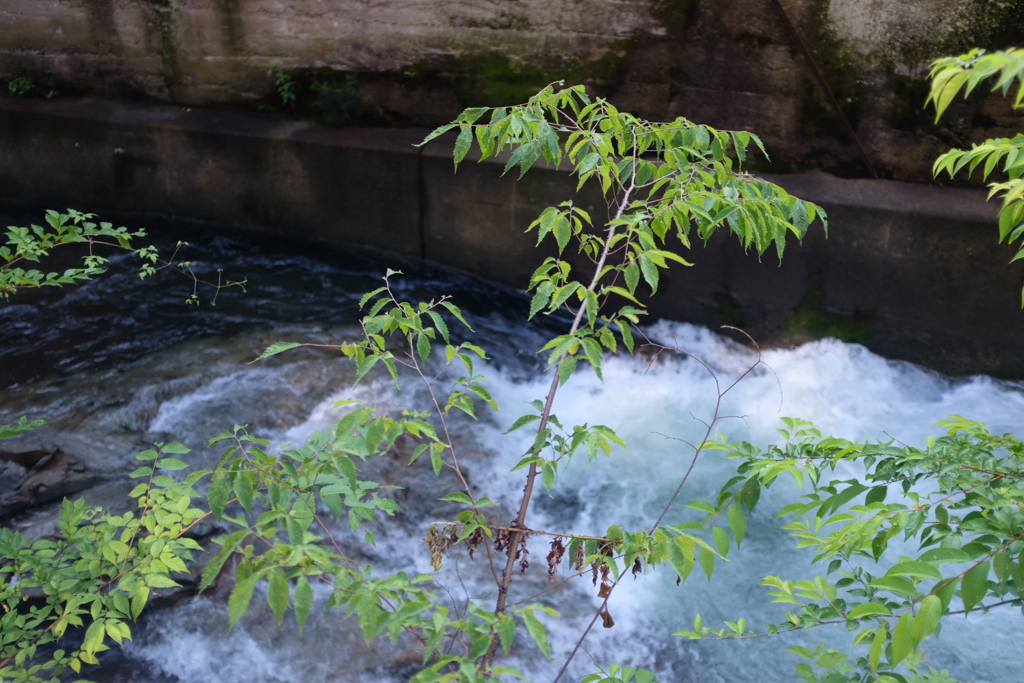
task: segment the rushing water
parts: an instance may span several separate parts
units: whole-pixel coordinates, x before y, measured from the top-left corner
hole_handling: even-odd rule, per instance
[[[156,441],[180,440],[195,448],[197,464],[216,456],[204,440],[236,422],[279,443],[294,443],[337,420],[336,400],[353,397],[382,406],[423,400],[416,388],[400,396],[384,378],[372,379],[351,393],[352,370],[330,353],[293,352],[260,364],[245,363],[275,340],[325,341],[352,338],[358,298],[390,265],[408,271],[398,285],[407,298],[432,298],[448,293],[467,313],[478,335],[473,340],[493,352],[484,373],[502,412],[458,423],[456,436],[473,484],[511,510],[522,484],[507,472],[526,448],[527,433],[501,434],[530,401],[543,396],[547,382],[532,351],[561,321],[543,321],[550,329],[523,328],[524,298],[463,275],[362,252],[280,244],[280,240],[177,223],[174,235],[190,231],[188,253],[198,274],[248,277],[247,292],[224,290],[214,306],[184,307],[191,284],[167,275],[141,283],[123,257],[103,279],[63,291],[19,295],[0,309],[0,361],[5,371],[0,403],[0,424],[23,414],[46,417],[51,424],[10,447],[57,447],[87,463],[106,483],[85,493],[109,505],[120,498],[133,453]],[[751,351],[700,327],[663,321],[646,328],[650,338],[687,350],[705,364],[677,355],[606,360],[604,383],[582,370],[561,390],[555,411],[564,424],[605,424],[615,427],[631,448],[588,464],[582,456],[565,471],[551,496],[541,493],[530,526],[600,534],[610,523],[647,527],[668,499],[692,456],[683,440],[698,438],[717,398],[716,380],[725,386],[757,360]],[[726,395],[717,431],[764,445],[776,439],[779,416],[813,419],[822,431],[853,439],[891,439],[919,445],[942,417],[953,412],[986,421],[994,431],[1020,431],[1024,402],[1019,386],[982,377],[951,379],[910,364],[885,360],[858,346],[826,340],[791,349],[766,351],[761,365]],[[797,552],[772,519],[781,502],[796,492],[778,485],[753,517],[744,546],[709,582],[696,574],[678,588],[668,571],[625,580],[610,603],[616,627],[593,633],[577,660],[575,680],[596,662],[638,663],[658,670],[663,681],[793,680],[794,659],[786,645],[849,642],[846,634],[826,630],[739,642],[689,642],[667,634],[688,627],[699,610],[707,624],[745,616],[752,625],[781,619],[757,581],[770,573],[794,580],[811,574],[806,555]],[[143,620],[120,662],[89,675],[113,681],[403,681],[420,661],[414,643],[365,645],[354,624],[335,613],[316,613],[303,634],[288,622],[279,629],[259,601],[229,634],[224,594],[155,611]],[[1019,681],[1016,653],[1024,629],[1019,614],[1010,609],[948,622],[939,638],[927,641],[929,664],[978,683]],[[407,488],[398,495],[406,515],[378,531],[378,546],[357,551],[380,569],[430,570],[421,534],[428,523],[450,514],[429,474],[391,462],[374,471]],[[556,662],[523,653],[517,663],[539,680],[549,680],[593,613],[597,599],[590,581],[581,579],[543,596],[563,617],[550,623]],[[485,565],[453,551],[437,583],[459,609],[468,595],[489,605],[493,588],[479,578]],[[729,464],[708,453],[687,486],[691,498],[710,496],[729,472]],[[533,565],[512,599],[523,599],[545,586],[544,545],[532,546]],[[29,533],[45,533],[53,517],[47,507],[12,522]]]

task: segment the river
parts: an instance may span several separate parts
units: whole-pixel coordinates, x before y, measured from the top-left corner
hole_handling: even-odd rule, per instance
[[[476,330],[473,341],[491,352],[483,371],[501,412],[458,421],[456,439],[466,456],[472,484],[510,510],[522,486],[518,475],[507,474],[526,447],[527,433],[501,434],[532,400],[543,397],[547,383],[534,350],[565,325],[561,319],[525,326],[526,297],[451,270],[397,259],[386,254],[285,240],[279,236],[190,222],[146,218],[165,254],[179,237],[191,243],[181,255],[202,278],[247,278],[247,287],[222,290],[199,287],[200,307],[184,305],[192,282],[168,272],[140,282],[130,257],[117,256],[110,273],[83,286],[19,294],[0,307],[0,424],[24,414],[46,418],[50,424],[6,447],[59,449],[83,463],[98,483],[82,492],[91,501],[112,506],[123,496],[134,453],[158,441],[179,440],[194,448],[193,461],[199,466],[218,456],[205,440],[236,423],[277,443],[295,443],[339,419],[333,403],[351,396],[383,407],[423,401],[416,389],[399,396],[385,377],[371,378],[351,392],[352,370],[332,352],[292,352],[255,365],[247,363],[272,341],[338,341],[353,337],[358,298],[390,267],[406,271],[396,286],[410,300],[450,294]],[[606,359],[603,382],[581,369],[562,390],[554,409],[564,424],[605,424],[615,427],[630,447],[589,463],[581,456],[565,471],[551,495],[541,492],[530,526],[599,534],[611,523],[643,528],[655,518],[690,460],[683,439],[697,438],[717,396],[715,377],[726,385],[758,360],[751,350],[699,326],[654,320],[644,331],[653,339],[687,350],[704,364],[680,354]],[[812,419],[823,432],[853,439],[890,439],[921,446],[936,422],[952,412],[985,421],[994,432],[1021,430],[1024,403],[1021,385],[983,377],[949,378],[912,364],[886,360],[858,346],[825,339],[794,348],[765,350],[761,365],[727,394],[717,431],[762,445],[777,440],[780,416]],[[771,573],[794,579],[813,575],[807,559],[773,521],[774,513],[797,492],[778,485],[752,518],[747,540],[710,582],[696,574],[678,588],[667,571],[625,580],[612,597],[613,629],[597,629],[573,666],[574,681],[598,663],[634,663],[656,669],[662,681],[795,680],[788,644],[847,643],[846,633],[823,630],[738,642],[689,642],[669,634],[688,627],[699,610],[706,625],[743,616],[753,625],[781,618],[757,581]],[[255,603],[237,627],[228,633],[225,594],[216,594],[145,615],[127,648],[87,675],[106,681],[398,681],[415,671],[419,659],[412,644],[365,646],[353,623],[318,609],[302,634],[290,622],[278,629],[266,608]],[[1014,607],[988,614],[948,620],[940,636],[925,642],[928,664],[977,683],[1019,681],[1017,656],[1024,625]],[[379,471],[402,487],[403,516],[360,553],[380,569],[429,571],[429,557],[421,540],[425,525],[451,510],[436,503],[436,486],[424,471],[391,464]],[[550,624],[555,663],[524,650],[516,662],[538,681],[550,680],[597,605],[596,591],[588,580],[572,582],[544,596],[563,616]],[[468,596],[488,605],[492,600],[480,563],[453,551],[437,583],[458,609]],[[708,453],[687,486],[693,497],[709,496],[731,471],[729,463]],[[54,521],[52,504],[8,521],[27,534],[46,534]],[[518,597],[545,586],[544,546],[538,544]],[[0,211],[7,223],[39,222],[39,216],[15,205]]]

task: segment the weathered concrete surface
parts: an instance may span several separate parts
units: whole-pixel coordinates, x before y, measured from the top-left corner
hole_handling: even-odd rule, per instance
[[[210,102],[262,96],[269,88],[271,71],[315,67],[343,70],[395,71],[441,55],[455,57],[499,51],[527,61],[551,61],[570,57],[587,61],[604,55],[612,42],[650,31],[663,32],[646,3],[623,0],[588,0],[584,8],[578,0],[471,0],[457,3],[422,0],[399,4],[382,0],[133,0],[7,0],[0,12],[0,50],[6,72],[39,71],[93,87],[133,87],[151,96],[185,102]]]
[[[417,0],[405,3],[368,0],[7,0],[0,4],[0,81],[27,75],[36,83],[29,95],[67,92],[139,96],[186,104],[255,103],[312,116],[349,116],[349,93],[342,84],[341,104],[315,92],[311,86],[332,81],[331,73],[362,73],[354,87],[355,103],[381,119],[429,126],[451,119],[465,106],[508,104],[559,78],[586,83],[624,109],[658,121],[681,115],[721,128],[750,130],[762,136],[774,158],[764,170],[827,169],[843,175],[863,176],[868,172],[825,99],[772,0]],[[882,178],[928,181],[934,156],[951,147],[1014,133],[1021,120],[1000,97],[980,92],[968,102],[957,102],[939,126],[924,109],[925,79],[931,59],[973,46],[1003,48],[1024,37],[1024,0],[782,0],[783,7],[811,49]],[[284,104],[275,92],[275,74],[289,73],[297,101]]]
[[[158,105],[130,105],[96,100],[39,102],[0,98],[0,196],[74,206],[88,211],[135,210],[262,226],[284,233],[379,247],[448,264],[520,288],[545,254],[534,249],[535,237],[523,231],[545,206],[572,198],[598,217],[604,201],[586,189],[577,196],[573,179],[561,170],[535,168],[521,181],[501,176],[502,162],[464,163],[454,176],[450,155],[452,140],[441,139],[422,150],[412,146],[426,131],[407,130],[327,129],[263,116]],[[771,253],[760,262],[722,234],[686,256],[698,265],[670,270],[651,314],[696,322],[740,324],[762,341],[783,343],[792,337],[786,326],[797,310],[806,307],[858,327],[867,346],[893,357],[908,358],[951,372],[985,372],[1008,377],[1024,377],[1018,349],[1007,341],[1024,337],[1024,314],[1019,310],[1020,268],[1006,264],[1013,251],[996,243],[996,206],[985,203],[983,192],[874,180],[842,180],[822,173],[770,177],[800,197],[823,204],[830,216],[829,238],[814,227],[801,247],[790,246],[781,268]]]
[[[174,106],[151,106],[96,100],[42,102],[6,99],[0,101],[0,194],[11,197],[206,218],[211,220],[285,228],[295,234],[384,247],[407,254],[419,255],[419,158],[413,144],[423,138],[422,132],[327,129],[300,123],[283,123],[267,116],[199,110]]]

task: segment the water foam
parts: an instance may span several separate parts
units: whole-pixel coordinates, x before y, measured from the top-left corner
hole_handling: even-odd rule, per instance
[[[631,447],[590,463],[581,455],[563,472],[551,497],[541,490],[530,526],[599,534],[612,522],[639,529],[651,524],[693,458],[689,442],[701,439],[719,392],[756,363],[756,354],[705,329],[677,323],[660,323],[647,331],[652,339],[687,350],[705,364],[677,354],[642,358],[610,357],[604,363],[604,382],[582,368],[560,392],[554,411],[564,424],[605,424],[615,428]],[[778,441],[779,417],[797,416],[814,421],[823,432],[858,440],[891,439],[920,446],[927,435],[940,433],[933,423],[951,412],[986,421],[995,432],[1016,429],[1024,404],[1019,386],[982,377],[950,379],[908,363],[888,361],[858,346],[825,339],[790,350],[767,350],[750,373],[725,395],[714,431],[762,445]],[[689,626],[698,610],[709,624],[746,615],[752,626],[780,619],[783,611],[771,605],[757,581],[769,573],[793,579],[809,575],[807,554],[798,552],[772,519],[779,506],[797,493],[784,485],[775,487],[751,520],[746,543],[709,583],[697,575],[678,588],[667,571],[625,580],[611,602],[616,628],[593,634],[573,674],[613,661],[657,667],[666,681],[789,680],[795,662],[783,647],[827,640],[841,646],[850,638],[835,628],[743,642],[688,642],[667,635]],[[195,606],[152,615],[154,633],[175,633],[174,638],[141,638],[130,654],[184,681],[209,680],[211,671],[228,683],[245,680],[298,681],[324,677],[323,657],[343,668],[347,653],[308,655],[308,640],[292,640],[287,631],[275,636],[251,633],[250,616],[227,637],[208,628],[220,606],[199,601]],[[532,440],[526,429],[504,438],[502,431],[548,389],[547,378],[521,380],[514,371],[486,368],[490,390],[503,409],[496,418],[460,422],[456,439],[475,454],[463,455],[475,483],[490,496],[494,490],[509,492],[499,502],[511,511],[521,488],[521,473],[507,473]],[[1009,638],[1019,639],[1024,631],[1016,615],[995,613],[979,618],[950,621],[940,638],[927,644],[931,663],[978,682],[1007,683],[1017,678],[1011,662],[999,661]],[[559,659],[571,648],[597,603],[590,581],[579,581],[543,598],[564,612],[562,621],[550,623],[553,645]],[[487,581],[471,578],[484,564],[461,559],[449,562],[438,583],[489,604]],[[707,452],[687,487],[692,497],[711,497],[735,465]],[[328,395],[306,421],[276,433],[278,440],[294,442],[338,419],[333,403],[351,392]],[[420,527],[413,525],[411,538],[384,538],[377,554],[388,557],[404,554],[413,571],[427,568]],[[359,647],[357,640],[336,627],[340,614],[322,615],[306,630],[318,639]],[[516,594],[518,600],[543,587],[543,545],[533,547],[535,578]],[[530,655],[520,664],[539,680],[550,680],[558,665]],[[385,381],[364,384],[358,397],[385,404],[394,397]],[[179,427],[188,411],[171,404],[155,424]],[[363,675],[394,681],[395,672],[367,668]],[[220,386],[196,392],[197,405],[205,405],[201,397],[220,395]]]

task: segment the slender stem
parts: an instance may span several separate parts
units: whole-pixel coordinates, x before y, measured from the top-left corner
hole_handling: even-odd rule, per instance
[[[507,605],[508,590],[511,582],[516,560],[516,552],[526,528],[525,521],[535,484],[538,469],[536,463],[531,463],[528,471],[523,495],[515,521],[512,525],[515,529],[510,536],[508,548],[508,557],[499,585],[494,614],[499,615],[505,612]],[[595,291],[611,250],[610,244],[617,230],[617,221],[622,215],[629,203],[630,196],[636,187],[635,181],[636,165],[634,162],[629,185],[624,191],[606,233],[604,245],[590,284],[587,288],[588,293]],[[546,429],[549,423],[551,411],[559,385],[559,369],[567,354],[566,352],[555,364],[553,376],[546,398],[538,428],[538,433]],[[580,328],[586,308],[585,299],[579,306],[568,334],[572,335]],[[490,666],[496,647],[495,640],[484,657],[484,666]]]

